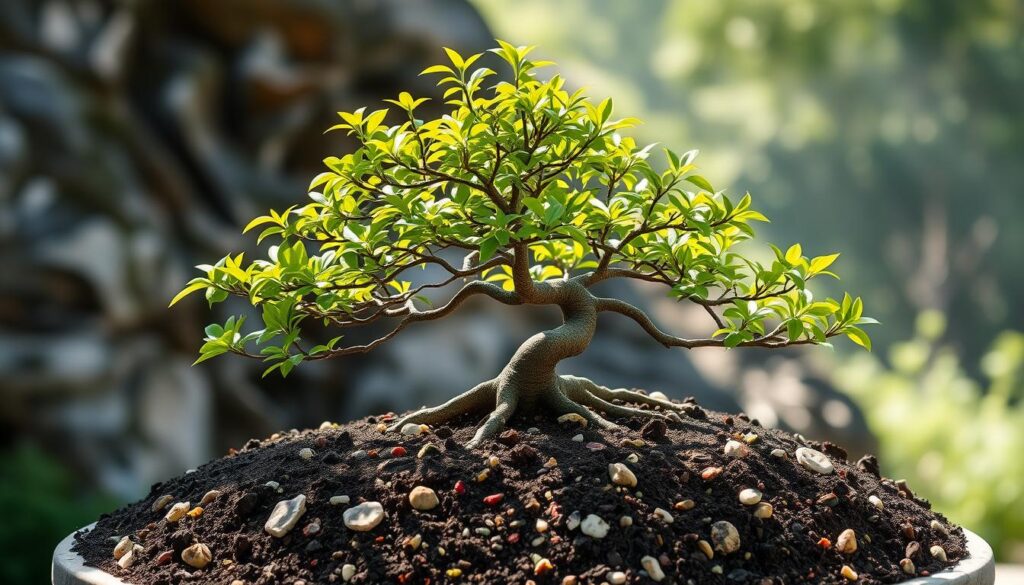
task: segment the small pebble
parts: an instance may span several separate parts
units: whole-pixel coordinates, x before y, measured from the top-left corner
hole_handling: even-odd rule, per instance
[[[401,434],[407,436],[417,436],[423,434],[428,428],[424,425],[413,423],[407,423],[403,425],[400,431]]]
[[[581,442],[581,444],[584,440],[584,436],[580,433],[581,434],[577,434],[572,437],[572,441],[577,442]]]
[[[178,502],[172,506],[165,516],[165,520],[170,523],[174,523],[177,522],[187,514],[190,508],[190,502]]]
[[[500,464],[500,460],[496,455],[492,455],[487,458],[486,463],[489,467],[493,468],[497,468]]]
[[[654,557],[650,556],[645,556],[641,558],[641,565],[651,579],[656,582],[662,581],[665,577],[665,575],[658,560]]]
[[[947,529],[937,520],[933,519],[930,523],[930,527],[932,531],[936,533],[939,537],[945,538],[949,536]]]
[[[739,549],[741,545],[739,533],[733,524],[727,521],[718,521],[711,525],[711,537],[715,550],[727,555]]]
[[[558,465],[557,459],[553,457],[551,457],[544,463],[543,467],[546,469],[551,469],[557,467]]]
[[[330,505],[347,505],[350,501],[350,497],[346,495],[334,495],[329,500]]]
[[[264,526],[264,530],[273,537],[279,538],[283,537],[291,531],[305,512],[306,508],[306,497],[302,494],[298,494],[295,498],[279,501],[273,509]]]
[[[305,460],[310,460],[315,454],[312,448],[301,448],[298,453],[299,457]]]
[[[554,566],[547,558],[542,558],[536,562],[534,568],[534,574],[539,576],[547,574],[554,570]]]
[[[899,563],[901,569],[905,574],[912,575],[916,575],[916,568],[913,562],[907,558],[903,558]]]
[[[855,530],[847,528],[841,532],[836,541],[836,550],[841,553],[846,554],[852,554],[857,551],[858,545]]]
[[[703,480],[708,481],[712,480],[720,476],[723,471],[721,467],[708,467],[701,471],[701,476]]]
[[[219,490],[213,489],[205,493],[200,502],[200,506],[205,506],[212,502],[216,499],[220,497],[223,493]]]
[[[662,521],[667,524],[671,524],[674,522],[674,518],[671,513],[664,509],[657,506],[653,512],[654,516],[658,518]]]
[[[116,544],[113,550],[113,555],[115,559],[119,559],[132,550],[135,544],[130,538],[129,536],[125,536]]]
[[[499,504],[504,499],[504,494],[498,494],[489,495],[483,498],[483,504],[490,506],[495,506]]]
[[[697,545],[699,550],[709,560],[713,559],[714,555],[713,549],[711,545],[708,541],[702,539],[698,541]]]
[[[780,459],[787,459],[788,455],[786,451],[780,448],[775,448],[770,453],[772,457]]]
[[[369,501],[348,509],[343,512],[343,522],[349,529],[360,532],[365,532],[371,530],[381,523],[384,517],[384,511],[381,502]]]
[[[426,511],[431,510],[439,505],[439,499],[435,491],[431,488],[421,485],[413,488],[410,492],[408,498],[411,506],[415,509],[421,511]]]
[[[625,573],[621,571],[613,571],[605,574],[605,580],[611,585],[622,585],[626,583],[627,577]]]
[[[352,564],[344,564],[341,570],[341,574],[343,581],[348,582],[353,578],[356,573],[356,566]]]
[[[581,525],[581,516],[579,511],[573,511],[569,516],[566,521],[566,528],[571,532]]]
[[[630,463],[634,463],[634,464],[639,462],[639,457],[636,453],[632,453],[627,456],[626,461]]]
[[[855,581],[860,577],[851,567],[847,565],[843,565],[840,572],[842,576],[846,579],[850,581]]]
[[[393,458],[398,458],[403,457],[407,455],[407,450],[402,446],[396,446],[391,449],[390,453]]]
[[[759,503],[764,495],[759,490],[752,488],[748,488],[741,491],[738,496],[740,503],[747,506],[752,506]]]
[[[118,559],[118,564],[121,568],[126,569],[132,566],[144,550],[142,546],[138,545],[133,545],[131,549]]]
[[[609,475],[613,484],[632,488],[637,486],[637,479],[635,475],[625,464],[619,463],[611,463],[608,467]]]
[[[773,513],[773,506],[766,502],[761,502],[754,507],[753,514],[754,516],[761,519],[767,519],[772,517]]]
[[[441,451],[437,446],[432,443],[427,443],[422,446],[417,455],[417,458],[422,459],[434,455],[439,454]]]
[[[619,522],[620,527],[625,528],[633,525],[634,521],[632,517],[627,515],[623,515],[625,516],[620,517]]]
[[[693,499],[687,499],[675,503],[674,506],[675,509],[681,511],[687,511],[693,509],[696,505]]]
[[[795,453],[797,462],[804,467],[809,470],[822,475],[828,475],[834,473],[834,466],[826,455],[816,450],[805,447],[799,447]]]
[[[882,500],[876,495],[871,495],[868,499],[869,503],[879,510],[884,510],[884,504]]]
[[[663,393],[659,391],[654,391],[649,394],[649,397],[654,399],[668,402],[669,398]]]
[[[173,501],[173,495],[162,495],[153,502],[152,507],[152,512],[159,512]]]
[[[564,423],[569,423],[578,425],[585,428],[587,426],[588,422],[584,417],[577,413],[568,413],[558,417],[557,422],[561,424]]]
[[[929,551],[932,557],[943,563],[947,562],[947,556],[945,551],[943,547],[938,545],[934,545],[930,547]]]
[[[595,538],[600,539],[605,537],[609,530],[609,525],[601,518],[594,514],[589,514],[582,522],[580,525],[581,532],[586,535]]]
[[[724,454],[729,457],[738,458],[744,458],[748,456],[750,452],[750,448],[745,444],[735,440],[729,440],[724,447]]]
[[[199,542],[184,549],[181,554],[182,560],[188,565],[198,569],[204,568],[212,559],[212,554],[208,546]]]

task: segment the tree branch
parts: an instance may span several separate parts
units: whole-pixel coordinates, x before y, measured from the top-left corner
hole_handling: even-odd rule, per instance
[[[473,281],[464,286],[443,306],[430,310],[413,312],[400,321],[392,331],[366,344],[341,348],[313,356],[309,359],[316,360],[345,355],[368,352],[383,344],[401,332],[404,328],[413,323],[440,319],[450,314],[469,298],[478,295],[485,295],[508,305],[517,305],[522,303],[520,296],[515,292],[506,291],[494,284],[482,281]]]
[[[621,314],[630,318],[640,325],[642,329],[656,341],[666,347],[681,347],[689,349],[700,347],[725,347],[723,339],[702,338],[698,339],[687,339],[666,333],[659,328],[644,311],[624,301],[611,298],[597,298],[597,312],[613,312]],[[803,339],[792,342],[785,338],[776,337],[778,329],[767,334],[749,341],[739,343],[737,346],[746,347],[778,348],[793,345],[802,345],[816,343],[811,339]],[[828,331],[827,338],[836,335],[836,331]]]

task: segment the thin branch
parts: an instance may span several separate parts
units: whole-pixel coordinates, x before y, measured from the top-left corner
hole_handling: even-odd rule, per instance
[[[602,312],[615,312],[631,318],[647,333],[656,341],[666,347],[681,347],[689,349],[700,347],[725,347],[723,339],[700,338],[696,339],[688,339],[669,334],[659,329],[647,314],[640,309],[624,301],[611,298],[597,298],[597,311]],[[804,339],[793,341],[783,338],[777,337],[778,328],[768,334],[749,341],[738,343],[742,347],[752,347],[775,348],[816,343],[813,339]],[[835,331],[830,331],[826,333],[827,338],[839,333]]]
[[[413,312],[400,321],[392,331],[366,344],[346,347],[319,354],[308,359],[316,360],[345,355],[368,352],[383,344],[401,332],[404,328],[413,323],[440,319],[450,314],[469,298],[478,295],[485,295],[508,305],[517,305],[522,303],[521,297],[515,292],[506,291],[496,284],[480,281],[473,281],[464,286],[443,306],[430,310]]]

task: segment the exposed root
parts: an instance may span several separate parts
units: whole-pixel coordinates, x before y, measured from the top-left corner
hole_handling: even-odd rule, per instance
[[[466,444],[467,448],[472,449],[478,446],[484,441],[494,437],[504,429],[506,423],[515,411],[519,396],[519,392],[513,387],[506,386],[498,388],[496,399],[496,406],[487,419],[478,429],[473,438]]]
[[[391,425],[388,430],[392,432],[399,431],[405,424],[414,423],[434,425],[442,424],[467,413],[484,409],[494,401],[497,385],[495,379],[484,382],[438,406],[425,408],[406,415]]]
[[[560,376],[553,387],[541,393],[539,403],[548,408],[554,416],[572,413],[582,416],[592,428],[609,429],[617,428],[616,424],[603,417],[601,413],[615,417],[633,417],[681,421],[678,413],[683,409],[673,403],[652,398],[638,392],[621,389],[610,389],[596,384],[587,379],[573,376]],[[445,423],[462,415],[492,408],[487,418],[466,446],[471,449],[496,436],[503,430],[519,404],[522,393],[519,387],[494,379],[483,383],[439,406],[425,408],[403,417],[389,427],[389,431],[399,431],[405,424],[416,423],[436,425]],[[661,411],[613,403],[613,400],[640,405],[661,407]]]
[[[564,378],[572,378],[585,387],[589,393],[605,401],[619,400],[624,402],[655,407],[660,407],[667,411],[683,411],[682,407],[674,403],[654,398],[642,393],[630,390],[622,389],[610,389],[599,385],[585,378],[566,376]]]

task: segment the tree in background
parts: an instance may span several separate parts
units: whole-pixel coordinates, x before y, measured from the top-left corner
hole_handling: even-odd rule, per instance
[[[602,429],[615,426],[599,414],[664,418],[686,407],[624,389],[612,390],[582,378],[555,374],[560,360],[583,353],[595,333],[599,312],[625,315],[665,347],[779,347],[822,343],[839,334],[869,348],[860,298],[815,300],[806,282],[828,272],[837,255],[806,257],[797,243],[763,264],[737,253],[735,246],[755,235],[750,223],[767,219],[750,207],[751,197],[731,198],[694,172],[695,150],[682,155],[666,150],[666,170],[658,172],[646,161],[653,145],[641,148],[617,131],[634,124],[632,119],[613,119],[611,100],[591,104],[581,91],[569,92],[559,75],[542,82],[534,71],[551,63],[528,60],[529,48],[501,43],[493,52],[511,68],[510,80],[488,85],[495,70],[472,66],[483,54],[465,58],[449,49],[451,64],[429,67],[424,73],[439,74],[451,112],[428,122],[416,118],[415,110],[423,101],[403,92],[393,103],[402,114],[402,123],[386,125],[388,110],[344,112],[334,130],[344,130],[361,144],[353,153],[324,160],[328,169],[311,181],[310,203],[254,219],[246,229],[263,227],[260,239],[279,238],[266,258],[246,264],[241,255],[225,257],[192,281],[171,303],[201,289],[212,304],[239,295],[262,309],[262,327],[244,332],[242,315],[208,327],[199,362],[227,352],[265,360],[284,376],[302,362],[371,351],[412,324],[444,318],[471,297],[484,296],[508,305],[558,305],[565,324],[523,342],[501,373],[440,406],[423,409],[397,420],[392,429],[411,423],[439,424],[468,412],[494,408],[469,445],[497,435],[515,411],[542,408],[553,415],[573,414]],[[712,334],[690,340],[662,331],[644,311],[622,300],[594,295],[592,287],[616,277],[660,284],[676,299],[695,303],[707,312]],[[302,341],[302,325],[315,322],[330,330],[357,327],[384,320],[397,322],[385,335],[363,344],[344,344],[341,336],[311,347]],[[408,273],[428,265],[441,266],[448,278],[415,286]],[[421,293],[460,281],[465,283],[443,304],[434,308]],[[452,252],[462,257],[461,266],[446,259]]]

